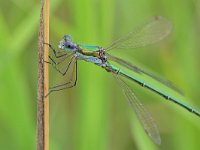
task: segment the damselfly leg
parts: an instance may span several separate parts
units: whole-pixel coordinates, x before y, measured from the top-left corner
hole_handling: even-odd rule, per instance
[[[63,89],[71,88],[75,86],[77,81],[77,61],[75,57],[71,62],[68,62],[72,65],[69,65],[68,69],[66,69],[66,75],[70,67],[73,67],[73,70],[69,79],[70,80],[66,82],[66,83],[54,86],[50,88],[49,89],[49,93],[45,96],[47,96],[53,92],[58,91],[65,90]]]
[[[58,58],[62,57],[66,55],[69,55],[64,51],[60,51],[59,49],[59,51],[55,49],[52,45],[48,43],[43,43],[45,44],[49,46],[49,47],[53,52],[55,57]],[[62,55],[62,53],[63,53],[63,54]]]
[[[54,86],[50,88],[49,89],[49,93],[45,96],[47,96],[51,93],[55,91],[59,91],[65,89],[73,87],[76,85],[77,77],[77,60],[76,56],[73,55],[73,53],[68,53],[60,51],[55,50],[51,44],[44,43],[50,46],[49,47],[52,51],[55,58],[52,58],[49,54],[49,58],[50,62],[46,61],[44,62],[51,64],[53,68],[57,70],[62,76],[69,75],[68,81],[66,83]],[[61,64],[63,66],[65,67],[61,69],[59,65]],[[67,60],[68,59],[70,60]],[[63,63],[65,64],[62,64]]]
[[[50,56],[49,55],[49,59],[53,62],[51,63],[52,62],[47,62],[50,64],[61,74],[64,76],[67,72],[69,68],[70,64],[71,66],[72,60],[73,58],[74,60],[74,55],[73,57],[71,53],[70,55],[66,55],[62,56],[62,59],[57,62]],[[64,72],[60,70],[57,66],[58,65],[64,61],[66,61],[66,59],[70,57],[71,55],[72,57],[71,56],[70,60],[67,66],[66,65],[66,70],[65,68]]]

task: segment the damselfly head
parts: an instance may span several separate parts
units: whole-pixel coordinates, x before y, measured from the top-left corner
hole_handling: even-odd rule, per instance
[[[61,49],[65,49],[64,50],[68,51],[72,50],[76,48],[73,42],[73,40],[71,36],[72,35],[65,35],[62,40],[61,40],[59,45],[57,46]]]

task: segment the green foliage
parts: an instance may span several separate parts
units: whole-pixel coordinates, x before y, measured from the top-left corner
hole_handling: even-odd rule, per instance
[[[134,84],[132,87],[138,97],[146,106],[151,113],[159,128],[163,144],[159,147],[152,143],[142,129],[136,117],[130,110],[120,89],[115,82],[110,74],[94,65],[84,62],[78,62],[78,79],[77,86],[72,89],[54,93],[50,97],[50,150],[57,150],[129,150],[133,149],[150,150],[162,149],[163,150],[174,149],[189,150],[197,150],[200,148],[198,138],[200,133],[199,118],[176,105],[168,102],[153,93]],[[144,22],[153,16],[158,15],[163,16],[172,22],[173,26],[173,30],[170,36],[160,43],[142,49],[117,51],[112,53],[136,64],[148,70],[152,70],[165,78],[175,82],[185,93],[185,98],[181,100],[200,108],[199,95],[200,72],[199,65],[199,43],[200,3],[198,0],[194,1],[183,1],[179,0],[173,1],[137,0],[66,0],[51,0],[50,29],[50,41],[56,48],[59,41],[64,34],[71,34],[78,43],[106,46],[114,39],[123,35]],[[4,150],[32,150],[36,149],[36,130],[37,120],[36,116],[37,102],[37,54],[40,2],[32,2],[28,3],[24,0],[18,1],[2,1],[0,7],[0,29],[1,33],[0,40],[0,120],[0,147]],[[54,85],[58,80],[59,76],[52,68],[50,79],[50,85]]]

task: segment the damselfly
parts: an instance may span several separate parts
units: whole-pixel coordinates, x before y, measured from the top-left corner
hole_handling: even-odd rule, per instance
[[[65,35],[60,42],[59,46],[59,50],[55,50],[49,43],[49,45],[55,56],[60,61],[56,61],[49,55],[50,62],[58,72],[64,76],[68,74],[69,69],[72,68],[72,72],[70,75],[70,81],[60,85],[50,88],[49,94],[54,91],[57,91],[72,87],[76,85],[77,77],[77,60],[83,60],[94,64],[101,67],[114,76],[118,82],[122,89],[130,105],[137,116],[148,136],[152,139],[154,143],[159,144],[161,143],[160,135],[156,125],[154,121],[149,112],[148,112],[129,87],[124,81],[123,78],[126,78],[158,94],[168,100],[173,102],[177,104],[200,117],[200,112],[192,107],[181,101],[175,97],[171,96],[166,92],[146,82],[139,78],[134,76],[119,68],[111,62],[117,63],[129,70],[134,72],[140,75],[145,75],[156,81],[157,81],[169,88],[181,94],[182,94],[181,90],[180,90],[170,82],[157,77],[154,75],[147,72],[140,68],[112,55],[108,54],[109,50],[113,49],[136,48],[145,46],[159,41],[166,37],[171,31],[171,23],[162,17],[154,17],[148,22],[133,32],[131,32],[125,36],[115,41],[109,46],[105,48],[98,46],[83,45],[74,43],[73,38],[69,35]],[[70,59],[64,71],[59,69],[58,65],[64,61],[66,61],[66,59]]]

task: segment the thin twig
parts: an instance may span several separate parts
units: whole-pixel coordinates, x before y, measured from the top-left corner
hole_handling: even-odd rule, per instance
[[[38,116],[37,131],[37,150],[49,150],[49,102],[48,95],[46,98],[45,96],[48,92],[48,64],[43,62],[45,61],[43,60],[48,60],[48,46],[43,44],[44,42],[49,43],[49,0],[41,0],[41,7],[40,24],[39,39],[38,58],[38,111],[37,118]]]

